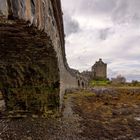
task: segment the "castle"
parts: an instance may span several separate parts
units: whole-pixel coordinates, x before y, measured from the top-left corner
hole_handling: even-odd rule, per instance
[[[107,64],[103,62],[101,58],[100,57],[99,61],[96,61],[94,65],[91,67],[91,71],[86,71],[82,72],[82,75],[88,78],[89,82],[91,80],[98,80],[107,79]]]
[[[97,62],[92,66],[92,71],[91,69],[92,74],[92,78],[95,79],[106,79],[107,77],[107,64],[102,61],[102,59],[99,59],[99,61],[95,61]]]

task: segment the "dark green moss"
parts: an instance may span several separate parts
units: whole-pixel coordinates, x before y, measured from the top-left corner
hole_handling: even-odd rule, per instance
[[[3,94],[6,104],[7,110],[23,110],[25,111],[42,113],[47,111],[49,109],[58,108],[59,104],[59,79],[60,81],[59,73],[58,64],[56,53],[53,48],[52,43],[49,38],[46,34],[39,31],[35,28],[27,26],[24,22],[17,21],[12,24],[9,23],[1,24],[0,29],[1,34],[0,35],[0,88]]]

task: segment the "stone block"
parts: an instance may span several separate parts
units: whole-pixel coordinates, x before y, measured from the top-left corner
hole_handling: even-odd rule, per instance
[[[0,100],[0,112],[5,110],[5,101],[4,100]]]
[[[3,95],[1,91],[0,92],[0,100],[4,99],[3,98]]]

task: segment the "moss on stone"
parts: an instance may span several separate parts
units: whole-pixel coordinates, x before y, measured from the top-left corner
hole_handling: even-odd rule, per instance
[[[0,89],[2,90],[6,104],[7,110],[14,110],[12,111],[20,110],[27,111],[35,113],[43,113],[50,109],[58,108],[59,104],[59,79],[60,81],[59,72],[57,58],[56,53],[53,48],[52,44],[50,40],[45,33],[39,32],[36,28],[32,27],[28,27],[26,23],[19,21],[17,21],[11,25],[10,23],[1,23],[0,30],[1,34],[0,35]]]

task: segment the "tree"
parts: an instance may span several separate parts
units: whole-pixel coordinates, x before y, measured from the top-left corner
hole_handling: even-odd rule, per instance
[[[132,84],[133,86],[137,86],[139,82],[136,80],[132,80]]]
[[[111,79],[112,83],[117,84],[125,84],[126,82],[126,78],[125,77],[121,75],[117,75],[117,76],[118,77],[114,78]]]

